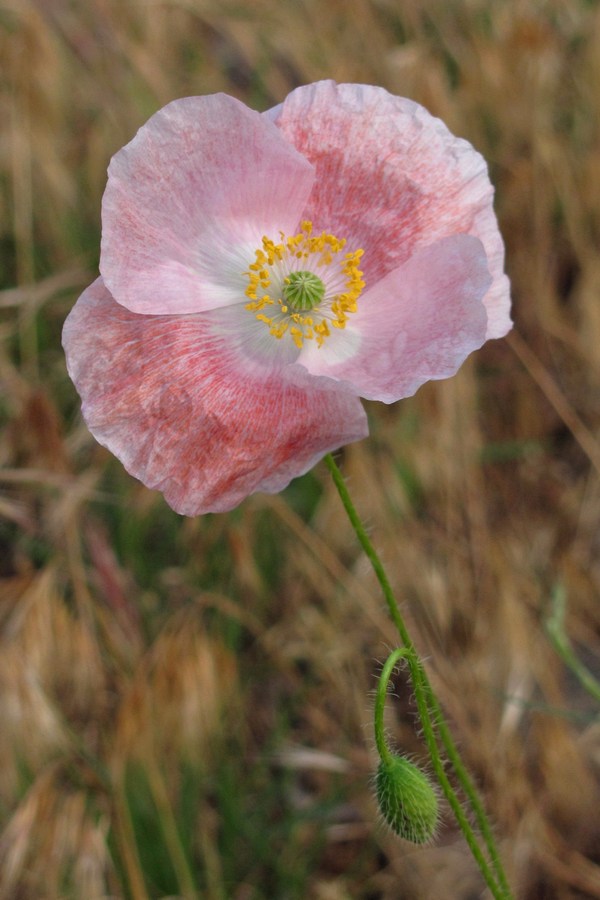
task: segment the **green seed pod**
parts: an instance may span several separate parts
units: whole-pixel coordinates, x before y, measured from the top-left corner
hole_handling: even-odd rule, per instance
[[[435,834],[438,820],[438,797],[427,776],[411,762],[404,758],[395,755],[380,761],[375,779],[377,800],[383,817],[395,833],[406,840],[419,844],[425,843],[432,839]]]
[[[325,285],[319,277],[310,271],[301,270],[292,272],[286,277],[282,292],[284,300],[295,310],[310,311],[321,303],[325,295],[326,290]]]

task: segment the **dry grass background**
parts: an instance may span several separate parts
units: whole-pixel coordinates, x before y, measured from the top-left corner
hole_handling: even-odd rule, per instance
[[[600,737],[598,709],[552,648],[544,628],[553,596],[567,598],[566,629],[578,654],[592,669],[600,664],[600,113],[600,7],[595,0],[237,0],[0,0],[0,464],[0,898],[32,900],[168,897],[465,900],[485,895],[464,844],[447,816],[436,845],[419,850],[396,839],[379,825],[368,781],[373,761],[370,709],[374,675],[394,640],[376,585],[321,466],[276,498],[257,494],[231,515],[183,521],[132,479],[87,435],[58,343],[62,322],[81,288],[96,276],[100,204],[108,159],[155,109],[175,97],[224,90],[261,109],[276,103],[295,85],[325,77],[374,83],[421,101],[489,159],[515,300],[516,332],[482,350],[450,381],[433,384],[391,409],[371,403],[372,437],[343,451],[343,469],[382,555],[470,769],[481,786],[517,896],[525,900],[600,897]],[[399,747],[419,757],[423,752],[400,676],[389,725]]]

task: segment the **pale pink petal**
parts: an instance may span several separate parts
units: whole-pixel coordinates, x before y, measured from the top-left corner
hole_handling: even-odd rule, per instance
[[[485,342],[487,318],[482,300],[491,281],[482,244],[478,239],[464,234],[443,239],[429,247],[416,251],[406,264],[388,274],[360,297],[358,312],[351,316],[345,329],[334,332],[320,348],[311,345],[304,348],[298,361],[312,374],[329,376],[347,381],[363,397],[389,403],[411,395],[426,381],[448,377],[454,374],[469,354]]]
[[[133,140],[112,158],[102,209],[103,228],[100,270],[106,285],[118,302],[135,312],[154,314],[198,312],[241,301],[248,283],[243,276],[263,235],[295,230],[312,186],[315,171],[272,123],[235,99],[222,94],[176,100],[158,112],[139,130]]]
[[[309,470],[326,452],[367,435],[368,429],[361,403],[346,385],[327,378],[313,377],[301,366],[267,367],[244,357],[234,341],[228,342],[213,325],[214,312],[183,316],[144,316],[133,313],[114,301],[100,278],[80,298],[65,323],[63,338],[69,373],[81,397],[84,419],[97,440],[119,457],[128,471],[151,488],[159,489],[175,511],[188,515],[229,510],[254,491],[276,492],[284,488],[291,479]]]
[[[511,328],[509,282],[503,272],[504,252],[493,209],[493,193],[484,159],[466,141],[452,135],[444,124],[413,101],[391,95],[382,88],[325,81],[295,89],[282,104],[265,114],[317,169],[314,187],[304,217],[312,220],[316,230],[326,230],[348,239],[349,249],[365,249],[362,265],[369,288],[404,262],[418,249],[445,237],[461,233],[473,234],[483,242],[493,280],[484,302],[488,310],[488,337],[501,337]]]

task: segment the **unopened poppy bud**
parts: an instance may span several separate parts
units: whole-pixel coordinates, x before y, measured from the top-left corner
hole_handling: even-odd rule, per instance
[[[419,844],[425,843],[432,839],[435,834],[438,820],[438,797],[427,776],[409,760],[399,756],[392,755],[386,760],[380,760],[376,776],[376,793],[379,807],[384,818],[396,834],[409,841]]]

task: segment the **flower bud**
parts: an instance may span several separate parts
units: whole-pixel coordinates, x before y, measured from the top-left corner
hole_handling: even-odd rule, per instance
[[[438,820],[438,797],[427,775],[405,758],[394,755],[385,760],[380,761],[375,779],[377,800],[383,817],[395,833],[406,840],[419,844],[425,843],[434,837]]]

